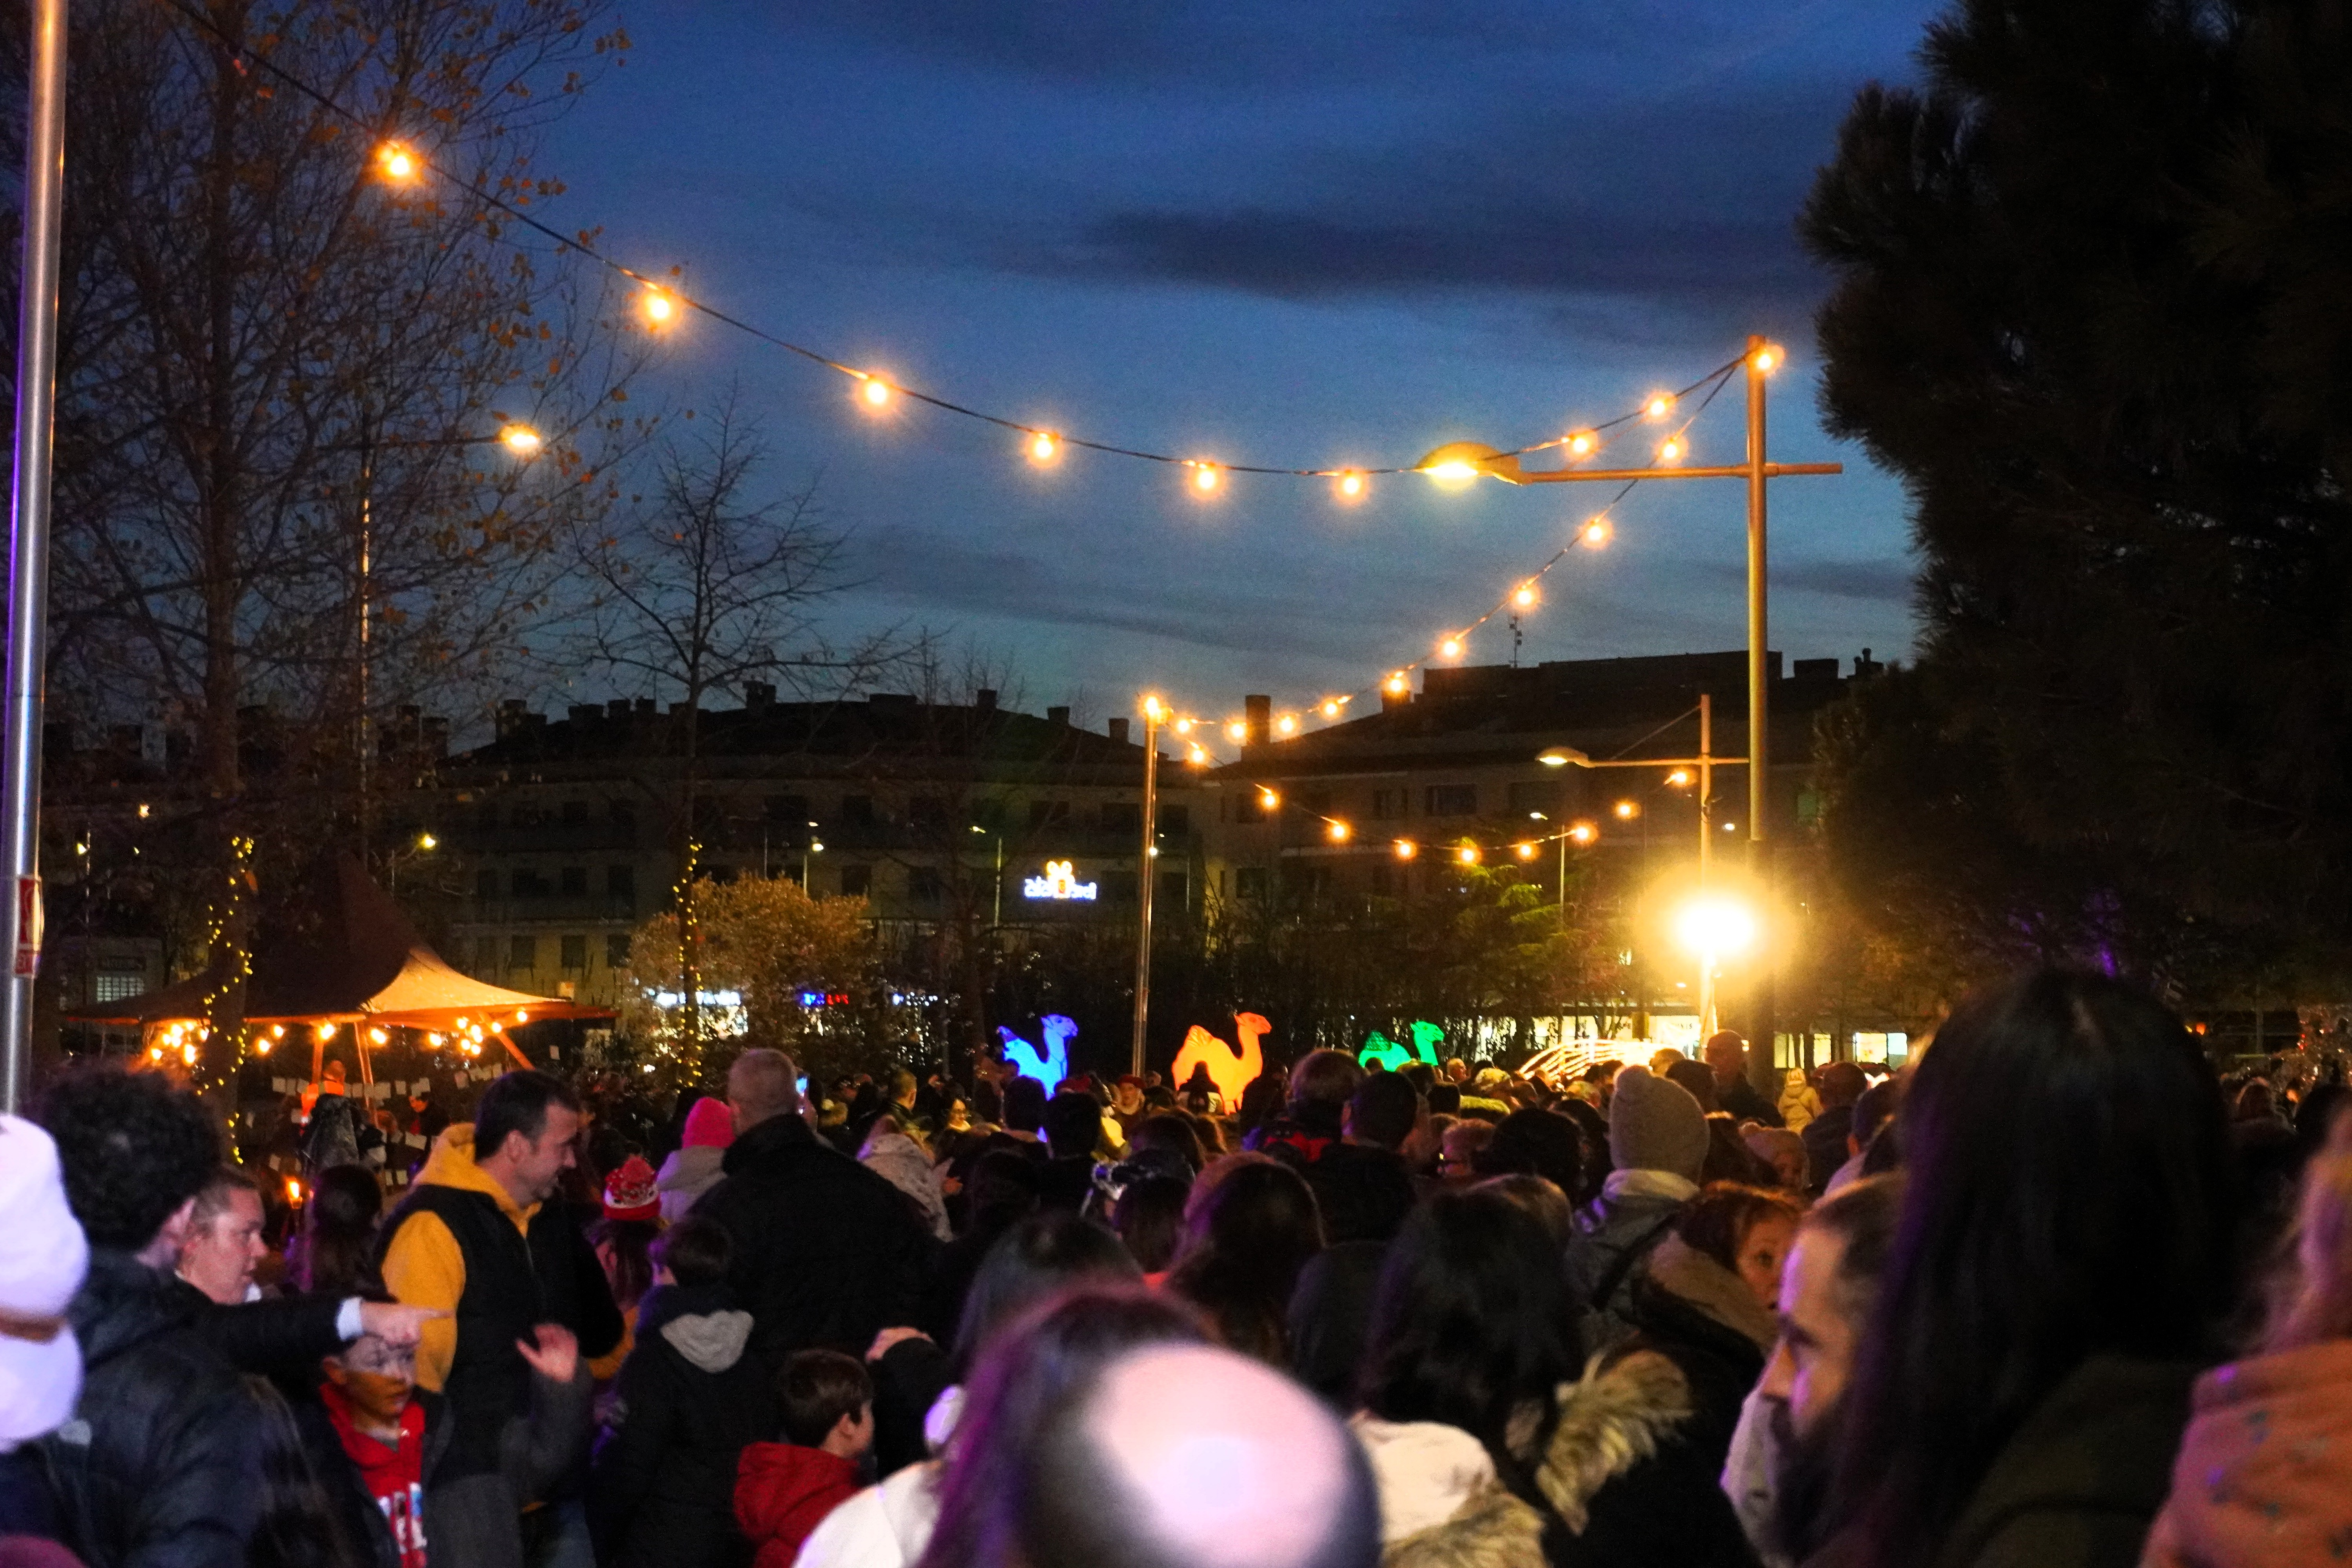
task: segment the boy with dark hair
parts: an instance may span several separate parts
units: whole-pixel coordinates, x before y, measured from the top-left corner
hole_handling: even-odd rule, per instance
[[[592,1468],[591,1521],[606,1568],[735,1568],[745,1552],[731,1507],[739,1459],[746,1446],[772,1429],[772,1405],[765,1369],[747,1350],[754,1321],[726,1284],[733,1251],[728,1230],[708,1216],[690,1215],[653,1242],[654,1285],[640,1302],[636,1343],[619,1371],[613,1407]]]
[[[776,1384],[784,1441],[756,1443],[743,1449],[735,1492],[736,1519],[757,1548],[754,1568],[790,1568],[806,1538],[834,1510],[861,1489],[862,1462],[874,1443],[873,1386],[866,1367],[854,1358],[833,1351],[799,1352],[785,1362]]]

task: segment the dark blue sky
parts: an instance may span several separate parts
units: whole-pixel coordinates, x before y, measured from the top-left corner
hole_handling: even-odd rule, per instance
[[[961,401],[1097,438],[1234,461],[1302,466],[1402,464],[1452,438],[1517,447],[1608,416],[1733,357],[1751,330],[1785,342],[1794,362],[1775,382],[1775,456],[1848,462],[1848,476],[1775,486],[1774,646],[1791,657],[1903,654],[1912,637],[1901,490],[1817,428],[1809,316],[1824,282],[1795,247],[1790,222],[1856,87],[1905,77],[1928,5],[1911,0],[1671,0],[1586,4],[1202,0],[1199,3],[636,0],[623,14],[636,47],[557,132],[546,161],[569,182],[565,224],[602,223],[612,252],[646,268],[685,265],[691,291],[778,332]],[[1097,722],[1150,686],[1218,718],[1258,690],[1288,704],[1364,686],[1486,608],[1606,497],[1597,487],[1479,485],[1454,494],[1402,476],[1343,509],[1320,481],[1240,477],[1203,505],[1170,468],[1076,452],[1040,471],[1003,432],[919,409],[868,419],[839,379],[698,321],[677,335],[655,391],[701,406],[734,377],[773,447],[779,489],[817,474],[866,584],[835,610],[843,624],[923,624],[1012,662],[1029,706],[1070,700]],[[1741,643],[1741,489],[1734,482],[1643,486],[1618,510],[1615,542],[1562,563],[1527,625],[1527,660],[1734,647]],[[1738,460],[1737,388],[1692,430],[1696,462]],[[1499,625],[1472,643],[1474,663],[1509,657]]]

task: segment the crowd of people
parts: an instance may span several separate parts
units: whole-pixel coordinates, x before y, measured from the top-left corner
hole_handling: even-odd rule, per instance
[[[1778,1568],[2297,1568],[2351,1557],[2352,1093],[2297,1058],[2224,1082],[2181,1022],[2129,984],[2053,969],[1967,995],[1900,1072],[1843,1061],[1776,1076],[1733,1034],[1551,1084],[1458,1061],[1384,1070],[1316,1050],[1225,1104],[1150,1077],[921,1080],[909,1069],[810,1089],[788,1057],[753,1048],[665,1121],[536,1069],[497,1077],[397,1182],[325,1083],[308,1103],[299,1213],[283,1220],[281,1183],[229,1162],[213,1114],[161,1074],[86,1066],[48,1084],[30,1120],[0,1119],[0,1563],[118,1568],[1532,1568],[1545,1564]]]

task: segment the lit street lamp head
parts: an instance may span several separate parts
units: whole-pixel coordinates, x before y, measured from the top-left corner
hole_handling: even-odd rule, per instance
[[[1753,914],[1739,903],[1719,897],[1705,897],[1694,900],[1681,910],[1676,921],[1677,937],[1687,949],[1702,954],[1729,955],[1745,950],[1754,940],[1758,930]]]
[[[517,423],[506,425],[500,430],[497,438],[511,454],[520,458],[527,458],[536,455],[542,448],[543,441],[540,434],[531,426]]]

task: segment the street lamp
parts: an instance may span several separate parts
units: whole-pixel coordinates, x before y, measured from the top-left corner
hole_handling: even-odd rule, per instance
[[[992,931],[1001,927],[1003,857],[1003,841],[1001,830],[992,831],[982,826],[974,825],[970,827],[970,833],[991,837],[994,843],[994,862],[992,923]]]
[[[1739,479],[1747,483],[1747,555],[1748,709],[1749,777],[1748,838],[1751,871],[1769,888],[1766,848],[1769,745],[1767,489],[1769,480],[1780,477],[1842,474],[1843,464],[1784,464],[1769,461],[1766,452],[1766,379],[1785,363],[1785,352],[1761,336],[1750,336],[1741,363],[1746,384],[1746,461],[1735,466],[1683,466],[1683,437],[1678,430],[1658,448],[1658,464],[1648,468],[1524,469],[1518,453],[1502,453],[1472,442],[1456,442],[1432,451],[1417,468],[1441,485],[1466,484],[1484,475],[1515,485],[1556,482],[1629,482],[1654,479]],[[1769,1051],[1772,1034],[1769,993],[1759,998],[1758,1032]],[[1673,395],[1659,393],[1643,410],[1654,419],[1663,418],[1675,407]],[[1571,458],[1591,448],[1571,435],[1568,444]]]
[[[1682,909],[1676,920],[1677,935],[1685,947],[1698,955],[1701,964],[1698,1022],[1698,1036],[1702,1042],[1716,1033],[1716,973],[1720,958],[1744,951],[1756,938],[1756,918],[1745,906],[1725,898],[1702,894]]]

